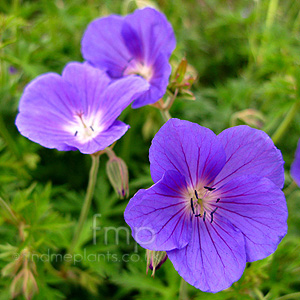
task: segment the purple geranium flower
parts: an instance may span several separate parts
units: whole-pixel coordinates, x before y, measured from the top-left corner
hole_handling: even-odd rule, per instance
[[[86,64],[76,63],[69,63],[63,71],[62,76],[52,73],[41,75],[30,83],[26,88],[19,104],[19,113],[16,119],[16,124],[21,134],[33,141],[38,143],[47,148],[55,148],[62,151],[77,150],[86,154],[92,154],[107,147],[124,135],[129,126],[116,119],[127,106],[137,97],[148,89],[149,85],[143,80],[136,76],[130,76],[111,83],[111,79],[103,72]]]
[[[280,152],[274,145],[271,139],[262,131],[245,126],[239,126],[227,129],[217,136],[210,130],[193,123],[171,118],[154,137],[150,151],[150,166],[152,178],[156,184],[146,190],[140,190],[130,201],[125,212],[125,219],[132,229],[134,238],[143,247],[151,250],[166,251],[175,268],[186,281],[203,291],[217,292],[228,287],[241,277],[246,263],[264,258],[274,252],[277,246],[287,231],[287,210],[285,198],[281,189],[284,183],[283,159]]]
[[[146,9],[137,10],[133,13],[124,17],[115,15],[97,19],[90,23],[82,39],[82,52],[84,59],[94,66],[101,69],[105,69],[111,78],[116,79],[133,74],[141,75],[150,85],[150,89],[133,103],[132,107],[136,108],[156,102],[165,94],[171,70],[169,59],[171,54],[175,47],[176,42],[172,27],[163,14],[151,8],[144,8]]]
[[[299,139],[297,148],[295,153],[295,157],[294,161],[291,166],[290,172],[292,177],[298,186],[300,186],[300,139]]]

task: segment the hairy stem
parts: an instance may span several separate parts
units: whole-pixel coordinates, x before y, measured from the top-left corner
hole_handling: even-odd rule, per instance
[[[179,296],[179,300],[186,300],[190,299],[188,297],[187,289],[187,285],[186,281],[182,278],[181,279],[180,285]]]
[[[170,119],[172,118],[169,112],[169,110],[160,110],[163,120],[166,122]]]
[[[266,28],[269,29],[272,25],[274,21],[274,20],[278,5],[278,0],[270,0],[268,10],[266,21]]]
[[[100,156],[98,155],[91,155],[92,161],[92,165],[90,170],[89,179],[87,190],[80,216],[79,221],[76,228],[71,245],[70,245],[68,253],[72,252],[77,245],[78,242],[83,228],[83,226],[87,218],[91,203],[94,193],[98,170],[99,168],[99,160]]]

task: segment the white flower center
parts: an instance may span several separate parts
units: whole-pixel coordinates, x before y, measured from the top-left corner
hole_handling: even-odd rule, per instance
[[[124,75],[131,75],[133,74],[141,76],[149,82],[150,82],[151,79],[153,75],[153,71],[152,67],[140,62],[131,62],[127,67],[124,72]]]
[[[85,143],[91,140],[97,136],[103,129],[101,125],[99,125],[100,123],[100,115],[98,115],[90,117],[85,117],[85,115],[81,112],[75,114],[74,119],[69,124],[66,129],[69,132],[76,137],[77,140],[82,143]]]

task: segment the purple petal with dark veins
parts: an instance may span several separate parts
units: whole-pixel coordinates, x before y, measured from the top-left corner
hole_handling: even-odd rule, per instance
[[[243,233],[245,239],[247,258],[249,262],[265,258],[276,250],[278,245],[287,232],[287,219],[288,213],[284,194],[270,179],[256,176],[242,176],[234,178],[219,189],[220,193],[220,200],[218,203],[218,213],[228,220]]]
[[[194,123],[177,119],[170,119],[158,132],[155,136],[149,151],[150,167],[152,179],[155,183],[161,178],[166,170],[174,170],[184,175],[189,186],[196,187],[200,182],[208,186],[214,179],[223,167],[225,162],[225,153],[222,146],[217,137],[211,130]]]
[[[298,186],[300,186],[300,141],[299,139],[298,144],[295,154],[295,158],[291,166],[291,170],[290,171],[292,177]]]
[[[191,226],[190,217],[191,219],[190,208],[186,208],[187,202],[184,195],[188,192],[184,176],[175,171],[167,171],[164,175],[162,179],[150,188],[136,194],[130,201],[125,211],[124,215],[126,223],[131,227],[134,239],[143,247],[151,250],[164,251],[178,248],[182,248],[186,246],[190,239],[191,231]]]
[[[246,263],[245,243],[243,235],[238,229],[233,227],[228,221],[219,216],[217,221],[211,223],[207,221],[204,222],[202,218],[193,218],[192,233],[192,238],[188,245],[184,248],[167,251],[168,256],[175,268],[185,281],[199,289],[205,292],[211,292],[215,293],[227,288],[234,282],[240,278],[244,270]]]
[[[237,176],[246,175],[250,174],[269,178],[271,180],[280,188],[282,188],[284,183],[284,171],[283,167],[284,163],[280,150],[277,149],[269,136],[265,132],[243,125],[230,128],[225,130],[218,135],[218,138],[223,145],[226,155],[226,164],[215,180],[215,184],[223,184]]]

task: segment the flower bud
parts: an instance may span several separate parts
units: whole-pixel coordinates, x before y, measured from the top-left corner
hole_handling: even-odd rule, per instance
[[[189,90],[196,79],[197,75],[196,71],[192,66],[188,65],[186,58],[184,56],[174,72],[171,77],[170,83],[168,88],[173,92],[177,91],[178,93],[177,98],[182,98],[190,100],[195,100],[194,94]]]
[[[38,292],[38,287],[35,278],[33,274],[29,269],[25,269],[24,276],[23,289],[22,287],[23,293],[24,297],[25,295],[26,300],[31,300],[34,295],[34,294]]]
[[[10,290],[12,299],[21,294],[24,280],[24,274],[25,270],[23,268],[14,278],[10,287]]]
[[[126,163],[119,157],[115,156],[112,157],[110,157],[106,165],[106,171],[111,184],[116,192],[122,200],[126,195],[127,198],[129,194],[128,177],[128,171]]]
[[[147,266],[146,273],[148,273],[148,269],[152,270],[152,276],[154,277],[156,269],[157,271],[167,259],[168,257],[166,252],[164,251],[158,251],[146,250],[147,262]]]

